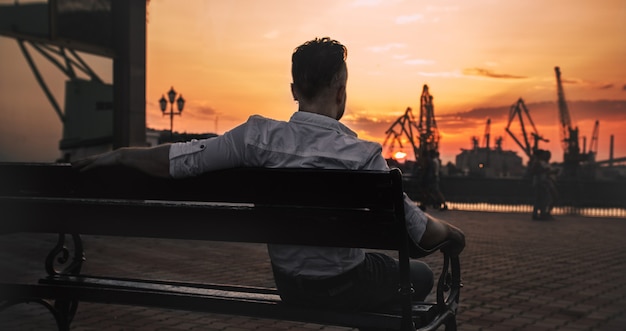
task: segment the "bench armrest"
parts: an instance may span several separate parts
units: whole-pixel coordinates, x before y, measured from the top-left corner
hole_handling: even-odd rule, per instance
[[[458,304],[460,293],[460,289],[462,286],[460,266],[460,261],[458,256],[452,256],[443,252],[443,264],[437,286],[437,305],[441,308],[439,309],[456,311],[456,305]],[[425,249],[410,241],[409,250],[409,256],[412,258],[419,258],[427,256],[441,250],[451,243],[451,241],[447,240],[434,247],[429,249]],[[444,295],[448,292],[447,296]]]

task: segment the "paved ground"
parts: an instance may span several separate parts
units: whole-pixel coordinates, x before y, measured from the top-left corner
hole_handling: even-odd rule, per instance
[[[626,219],[592,218],[561,216],[555,221],[543,222],[531,221],[528,215],[520,214],[448,211],[433,214],[460,226],[467,233],[468,245],[461,258],[464,285],[458,319],[460,330],[626,330]],[[273,286],[269,262],[264,245],[95,237],[85,237],[87,259],[83,272],[91,274],[105,272],[110,275],[151,277],[181,280],[235,283],[262,286]],[[80,306],[71,330],[350,330],[344,328],[241,317],[123,306],[116,306],[84,303]],[[46,235],[0,235],[0,269],[4,280],[34,281],[44,273],[42,261],[56,238]],[[0,312],[0,330],[54,330],[52,318],[41,305],[21,304]],[[436,269],[439,265],[439,257],[430,257],[426,260]]]

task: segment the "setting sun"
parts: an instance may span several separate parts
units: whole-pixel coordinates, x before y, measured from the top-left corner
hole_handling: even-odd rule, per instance
[[[394,152],[393,157],[394,159],[400,161],[404,161],[405,157],[406,159],[407,154],[403,152],[399,151],[395,153]]]

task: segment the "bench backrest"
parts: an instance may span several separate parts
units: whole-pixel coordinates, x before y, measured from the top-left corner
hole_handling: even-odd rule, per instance
[[[404,222],[402,178],[400,170],[382,171],[364,171],[305,169],[273,169],[245,168],[217,171],[197,177],[179,180],[155,178],[131,169],[121,168],[109,168],[80,173],[67,164],[0,163],[0,232],[63,232],[68,233],[233,241],[388,249],[399,249],[406,241]]]

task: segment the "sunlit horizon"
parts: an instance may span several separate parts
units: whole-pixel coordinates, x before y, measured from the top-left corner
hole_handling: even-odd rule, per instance
[[[524,154],[504,132],[509,107],[522,97],[527,104],[544,104],[531,113],[540,132],[551,139],[545,148],[552,150],[555,162],[562,160],[554,67],[561,66],[565,93],[573,120],[583,136],[590,137],[595,119],[600,121],[598,160],[609,157],[609,136],[614,135],[616,157],[626,156],[626,135],[621,128],[626,122],[626,110],[606,112],[578,108],[578,101],[614,100],[626,105],[626,38],[626,4],[622,1],[509,1],[441,1],[433,5],[425,1],[323,0],[312,6],[308,1],[177,1],[151,0],[148,6],[146,104],[146,126],[155,129],[169,129],[169,118],[161,114],[157,100],[173,86],[187,101],[183,114],[174,119],[174,131],[199,133],[208,132],[225,133],[255,113],[285,121],[298,109],[289,91],[291,53],[296,46],[315,37],[330,36],[348,47],[348,98],[346,115],[343,121],[363,138],[383,143],[388,127],[409,107],[419,116],[419,98],[424,84],[429,85],[441,135],[440,149],[444,162],[453,161],[462,149],[471,149],[471,136],[482,137],[487,119],[492,117],[491,137],[504,136],[504,149]],[[0,36],[0,48],[5,59],[0,65],[0,110],[4,118],[0,125],[0,159],[36,161],[58,153],[58,142],[61,138],[61,124],[38,87],[14,40]],[[88,62],[106,81],[111,82],[111,60],[87,55]],[[51,89],[62,101],[63,77],[51,66],[43,64],[50,83],[58,81]],[[37,146],[37,155],[27,153],[28,146]],[[405,150],[390,151],[407,153],[410,160],[412,152]]]

